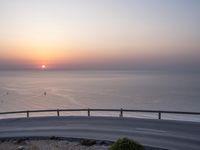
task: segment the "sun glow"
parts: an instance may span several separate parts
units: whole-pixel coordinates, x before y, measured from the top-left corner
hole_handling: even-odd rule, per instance
[[[46,65],[42,65],[41,67],[42,69],[46,69]]]

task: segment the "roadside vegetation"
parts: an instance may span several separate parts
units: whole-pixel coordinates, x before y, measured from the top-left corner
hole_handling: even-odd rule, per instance
[[[123,139],[119,139],[114,143],[113,143],[109,149],[110,150],[144,150],[144,147],[142,145],[135,141],[127,138],[121,138]]]

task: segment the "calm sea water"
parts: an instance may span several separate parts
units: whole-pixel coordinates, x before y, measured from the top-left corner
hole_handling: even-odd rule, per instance
[[[196,111],[200,112],[200,73],[175,73],[159,72],[137,71],[0,71],[0,112],[9,111],[41,109],[73,108],[117,108],[140,109],[168,110],[185,111]],[[200,120],[197,116],[182,116],[181,114],[180,118],[194,120]],[[149,117],[148,114],[138,114],[140,115]],[[172,117],[166,115],[165,117]],[[126,115],[132,115],[131,113]],[[155,117],[152,114],[151,117]],[[44,94],[46,92],[46,97]]]

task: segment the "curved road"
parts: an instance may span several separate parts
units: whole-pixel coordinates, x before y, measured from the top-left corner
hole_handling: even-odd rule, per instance
[[[114,141],[121,137],[127,137],[132,138],[147,146],[151,146],[169,149],[172,150],[200,150],[200,123],[188,122],[180,121],[158,120],[146,119],[126,118],[104,117],[71,117],[41,117],[29,118],[7,119],[0,119],[0,138],[16,137],[37,136],[55,136],[77,138],[86,138],[102,140],[107,140]]]

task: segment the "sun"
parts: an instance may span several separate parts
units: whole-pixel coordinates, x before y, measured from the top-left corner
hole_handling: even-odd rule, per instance
[[[41,67],[42,69],[46,69],[46,65],[42,65]]]

